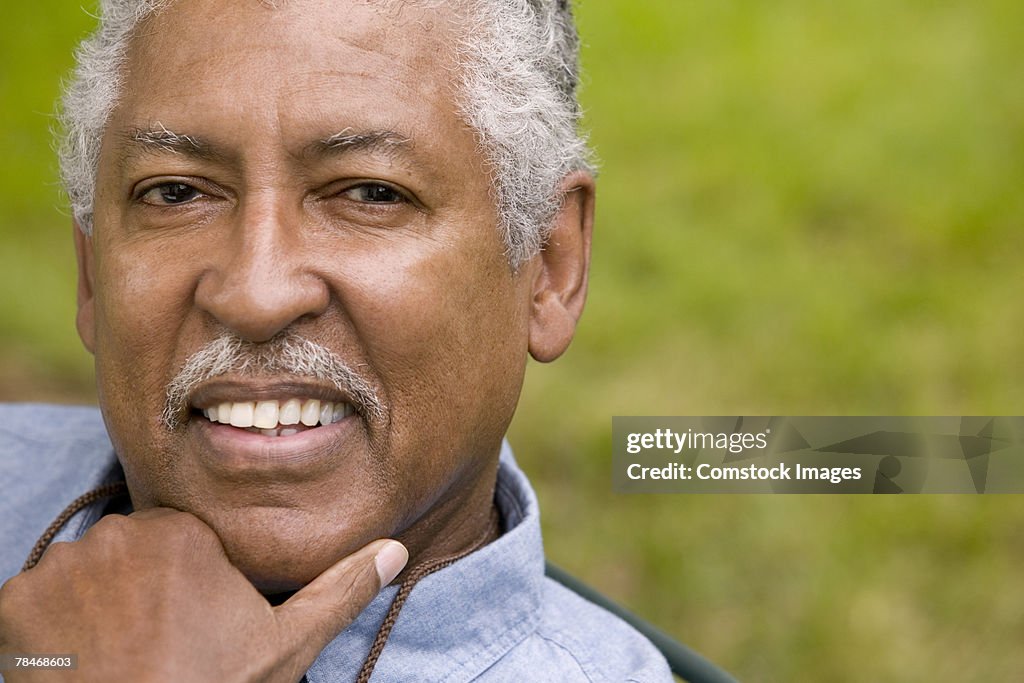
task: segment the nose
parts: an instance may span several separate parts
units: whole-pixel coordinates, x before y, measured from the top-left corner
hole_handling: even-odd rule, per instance
[[[312,261],[315,251],[304,247],[300,210],[291,210],[280,202],[264,199],[251,201],[240,208],[222,243],[211,247],[214,262],[203,274],[195,293],[196,304],[241,338],[254,342],[265,342],[301,318],[318,316],[326,310],[330,299],[329,287],[315,272]]]

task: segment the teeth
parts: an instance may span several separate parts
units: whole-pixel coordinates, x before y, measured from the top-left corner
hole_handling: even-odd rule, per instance
[[[303,404],[300,417],[302,424],[311,427],[316,426],[319,420],[320,414],[320,400],[310,400]]]
[[[279,405],[278,401],[261,401],[256,403],[253,421],[253,426],[263,429],[275,429],[278,423]]]
[[[294,425],[299,423],[301,416],[302,402],[298,399],[289,399],[280,407],[279,420],[280,424],[285,425]]]
[[[298,433],[299,429],[282,429],[282,427],[301,424],[308,428],[335,423],[355,413],[354,408],[350,403],[291,398],[284,401],[225,402],[203,409],[204,416],[212,422],[231,425],[268,436],[288,436]]]
[[[240,428],[254,427],[253,419],[254,420],[255,403],[251,402],[236,402],[231,405],[229,421],[232,426]]]
[[[333,415],[334,407],[333,403],[329,402],[324,402],[321,404],[320,423],[323,425],[331,424]]]

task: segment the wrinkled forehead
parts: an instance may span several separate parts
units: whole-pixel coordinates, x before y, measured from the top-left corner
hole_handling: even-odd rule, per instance
[[[139,24],[127,49],[121,94],[106,133],[116,133],[136,127],[161,129],[165,124],[174,132],[193,133],[194,124],[224,121],[224,129],[241,122],[258,123],[264,131],[301,129],[323,122],[325,134],[331,126],[386,130],[401,122],[397,130],[410,134],[436,127],[440,119],[458,115],[455,66],[457,59],[453,31],[459,18],[448,2],[340,0],[173,0],[162,5]],[[186,128],[173,127],[169,121],[188,121]]]
[[[437,49],[446,46],[454,49],[460,26],[466,24],[463,2],[456,0],[157,0],[139,3],[137,8],[141,17],[129,48],[128,58],[138,57],[142,45],[147,53],[154,50],[188,52],[202,42],[207,51],[202,57],[217,60],[225,52],[245,43],[264,45],[268,50],[285,43],[308,44],[311,59],[318,57],[317,43],[326,48],[332,40],[345,42],[361,49],[404,54],[407,59],[440,59],[450,56],[452,49]]]

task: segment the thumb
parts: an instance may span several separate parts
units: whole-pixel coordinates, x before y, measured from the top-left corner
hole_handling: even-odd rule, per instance
[[[408,550],[398,541],[384,539],[371,543],[355,553],[344,558],[329,568],[284,603],[274,609],[283,637],[290,645],[303,666],[309,666],[325,646],[355,619],[377,594],[399,574],[408,561]]]

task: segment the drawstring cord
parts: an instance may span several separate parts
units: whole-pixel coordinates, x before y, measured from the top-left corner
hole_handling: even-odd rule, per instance
[[[356,683],[368,683],[375,666],[384,648],[401,610],[417,582],[428,575],[447,567],[479,549],[500,535],[500,516],[496,505],[492,505],[489,523],[483,535],[479,538],[467,549],[453,556],[439,558],[419,565],[412,569],[400,586],[399,590],[394,599],[376,636],[366,660],[356,679]]]
[[[125,495],[129,492],[126,483],[122,481],[103,485],[80,496],[67,506],[50,525],[38,540],[34,546],[22,568],[23,572],[33,568],[37,564],[55,536],[67,522],[72,517],[79,511],[94,502],[103,498]]]

